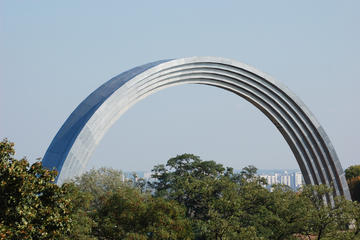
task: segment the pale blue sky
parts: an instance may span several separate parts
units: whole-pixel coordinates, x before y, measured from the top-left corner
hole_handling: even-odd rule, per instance
[[[360,1],[235,1],[34,1],[0,0],[0,138],[7,137],[16,143],[18,157],[27,156],[30,161],[43,156],[53,137],[69,115],[82,100],[103,83],[119,73],[141,64],[162,59],[196,56],[216,56],[230,58],[253,66],[269,74],[286,85],[302,99],[326,130],[336,149],[343,167],[360,163],[360,107],[360,78]],[[186,85],[165,90],[147,98],[128,111],[110,130],[98,147],[88,167],[109,166],[125,170],[147,170],[175,155],[185,152],[195,153],[207,160],[212,159],[237,169],[252,163],[259,168],[297,168],[297,163],[282,137],[268,119],[254,107],[242,99],[222,90],[204,86]]]

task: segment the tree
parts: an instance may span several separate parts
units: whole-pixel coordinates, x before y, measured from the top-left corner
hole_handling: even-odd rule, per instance
[[[115,190],[115,192],[110,193],[103,198],[103,202],[99,211],[99,218],[98,227],[96,233],[99,239],[187,239],[191,239],[192,234],[189,221],[185,219],[184,209],[179,206],[175,201],[170,201],[160,198],[155,198],[148,194],[143,194],[137,189],[128,186]]]
[[[190,154],[183,154],[170,159],[166,165],[158,165],[154,167],[152,177],[157,180],[152,183],[156,196],[163,197],[170,200],[175,200],[186,208],[186,215],[191,222],[196,239],[298,239],[306,236],[310,238],[315,236],[319,239],[357,239],[359,235],[360,208],[358,203],[346,200],[342,197],[335,197],[329,202],[323,201],[332,195],[332,189],[324,185],[316,186],[306,186],[299,192],[295,192],[285,185],[274,185],[272,193],[262,186],[267,182],[256,175],[257,169],[253,166],[244,167],[240,173],[234,173],[233,168],[227,168],[213,161],[203,161],[197,156]]]
[[[159,198],[155,198],[147,193],[143,193],[144,187],[143,181],[134,175],[132,180],[124,180],[122,172],[117,170],[106,168],[101,168],[97,170],[93,169],[76,178],[73,182],[75,192],[79,199],[85,199],[87,204],[83,204],[79,201],[78,209],[73,216],[74,219],[82,219],[91,229],[91,235],[98,239],[190,239],[192,232],[188,221],[185,217],[184,210],[177,202]],[[83,237],[87,232],[81,224],[77,224],[79,231]],[[84,216],[89,218],[93,221],[84,220]]]
[[[360,165],[353,165],[355,166],[351,166],[345,170],[345,174],[349,188],[352,199],[352,200],[360,202]]]
[[[355,165],[348,167],[345,171],[345,176],[347,180],[350,180],[355,177],[359,177],[360,175],[360,165]]]
[[[349,188],[351,196],[353,201],[356,201],[360,203],[360,176],[356,176],[358,177],[353,177],[353,178],[347,181]]]
[[[273,190],[271,193],[267,190],[261,194],[252,193],[253,196],[261,195],[264,196],[254,203],[251,202],[251,198],[246,204],[252,207],[254,210],[248,211],[246,212],[250,212],[251,225],[254,225],[265,239],[293,239],[295,235],[302,232],[308,216],[307,205],[299,195],[286,185],[282,185],[273,185]],[[243,191],[249,191],[249,187],[247,189]],[[253,214],[255,209],[255,214]]]
[[[89,192],[85,192],[80,190],[78,186],[73,183],[67,183],[68,188],[67,195],[71,200],[72,204],[72,207],[69,215],[71,219],[72,223],[71,231],[68,233],[62,236],[61,240],[69,239],[84,240],[93,240],[98,239],[92,234],[92,230],[97,226],[97,222],[93,218],[96,213],[91,205],[94,198]]]
[[[58,239],[71,231],[71,219],[69,216],[72,209],[72,205],[68,193],[68,185],[58,186],[53,183],[57,174],[56,171],[50,171],[43,168],[40,161],[30,165],[25,158],[18,160],[13,157],[15,153],[14,144],[5,139],[0,143],[0,239]]]
[[[92,198],[90,204],[95,210],[99,206],[101,202],[101,198],[107,193],[115,190],[122,187],[127,184],[124,180],[123,174],[121,171],[110,168],[105,168],[103,167],[99,169],[92,169],[86,172],[80,176],[76,177],[72,182],[74,184],[79,188],[78,190],[83,193],[89,194]]]
[[[306,227],[304,234],[308,236],[316,236],[318,240],[323,239],[358,239],[359,235],[359,207],[358,203],[347,200],[342,196],[333,197],[331,202],[325,201],[326,197],[333,193],[333,189],[325,185],[307,185],[303,187],[300,195],[307,203],[306,209],[308,210],[307,222],[304,226]],[[348,230],[351,225],[352,230]]]
[[[132,178],[126,180],[127,182],[127,183],[140,190],[142,193],[151,192],[151,188],[150,190],[147,182],[144,178],[138,177],[139,176],[135,173],[137,172],[133,172],[132,174]]]
[[[203,161],[197,156],[190,154],[183,154],[170,159],[166,165],[158,165],[154,167],[152,177],[157,180],[151,184],[155,190],[155,195],[163,197],[167,199],[175,200],[181,204],[186,208],[186,216],[192,221],[192,225],[195,235],[195,239],[246,239],[250,236],[254,239],[260,239],[263,237],[271,236],[271,229],[263,227],[264,223],[264,218],[272,215],[266,204],[270,198],[270,194],[266,189],[262,187],[264,180],[256,176],[257,169],[252,166],[246,167],[238,174],[234,173],[232,168],[225,168],[224,166],[213,161]]]

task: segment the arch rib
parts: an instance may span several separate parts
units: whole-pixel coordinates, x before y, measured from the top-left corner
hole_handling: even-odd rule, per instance
[[[61,128],[50,145],[43,159],[43,165],[48,168],[54,168],[59,171],[58,183],[82,173],[93,151],[105,133],[124,112],[138,101],[155,92],[171,86],[188,83],[209,85],[221,88],[234,93],[250,102],[267,116],[279,130],[289,145],[299,165],[307,184],[333,184],[336,195],[343,195],[350,200],[350,196],[344,173],[335,151],[327,135],[310,111],[306,107],[292,92],[279,82],[251,67],[241,63],[223,58],[209,57],[193,57],[173,60],[164,60],[143,65],[125,72],[113,78],[101,86],[87,97],[72,113]]]

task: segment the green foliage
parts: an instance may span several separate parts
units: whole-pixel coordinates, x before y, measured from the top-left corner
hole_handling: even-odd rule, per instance
[[[355,177],[359,177],[360,175],[360,165],[355,165],[348,167],[345,171],[345,176],[347,180],[350,180]]]
[[[93,216],[96,215],[91,204],[94,198],[95,197],[88,192],[82,191],[73,183],[67,183],[68,188],[67,195],[72,201],[72,208],[69,215],[72,221],[72,226],[71,230],[68,234],[64,234],[61,239],[65,240],[66,239],[89,240],[93,240],[98,239],[92,235],[92,229],[96,227],[97,223],[93,220]]]
[[[54,171],[45,170],[39,161],[30,166],[26,159],[17,160],[12,157],[15,155],[14,144],[5,139],[0,144],[0,239],[58,239],[64,234],[71,232],[71,219],[69,215],[72,210],[71,200],[67,194],[69,185],[58,186],[53,183],[57,173]]]
[[[159,165],[154,167],[152,177],[158,180],[151,184],[154,187],[156,195],[168,199],[175,200],[181,204],[186,208],[186,215],[192,222],[192,226],[197,239],[241,239],[244,234],[255,231],[254,225],[261,227],[261,222],[258,214],[262,214],[262,209],[259,209],[259,203],[265,201],[268,191],[260,185],[265,181],[255,176],[256,168],[251,166],[244,168],[240,174],[235,174],[231,168],[225,168],[221,165],[213,161],[203,161],[197,156],[190,154],[183,154],[169,160],[166,165]],[[257,240],[258,231],[251,235]]]
[[[149,184],[156,190],[155,195],[161,197],[165,197],[168,199],[175,200],[186,207],[187,211],[186,215],[191,218],[198,219],[204,219],[208,209],[207,203],[211,198],[215,197],[221,193],[221,181],[214,182],[213,180],[232,175],[232,169],[225,169],[221,164],[217,164],[213,161],[203,161],[197,156],[190,154],[183,154],[169,160],[166,166],[162,165],[158,165],[154,167],[152,177],[158,180]]]
[[[73,182],[79,189],[80,192],[88,194],[92,198],[90,202],[92,208],[96,209],[101,203],[101,198],[107,193],[123,187],[123,186],[127,184],[123,181],[123,174],[121,171],[109,168],[102,168],[98,169],[92,169],[78,177],[75,178]]]
[[[360,202],[360,165],[353,165],[355,166],[351,166],[345,170],[345,174],[349,188],[352,199],[352,200]]]
[[[360,203],[360,176],[357,176],[347,181],[349,188],[351,196],[353,201],[356,201]]]
[[[299,194],[282,185],[275,185],[271,193],[263,187],[265,180],[256,176],[256,168],[252,166],[245,167],[239,174],[235,174],[231,168],[226,168],[212,161],[203,161],[197,156],[190,154],[183,154],[169,160],[166,165],[158,165],[154,167],[152,177],[157,180],[152,184],[155,190],[155,195],[177,201],[186,208],[186,216],[190,219],[196,239],[297,239],[301,236],[314,237],[318,239],[336,239],[333,237],[341,235],[345,239],[356,239],[359,227],[358,204],[341,198],[328,198],[328,205],[325,200],[332,195],[332,190],[325,186],[305,186]],[[349,231],[350,224],[354,230]]]
[[[136,173],[134,172],[131,179],[127,179],[126,182],[132,186],[136,188],[143,193],[150,193],[151,191],[151,189],[149,189],[149,186],[146,180],[143,178],[138,177]]]
[[[191,239],[191,229],[187,219],[185,219],[184,209],[179,206],[176,202],[155,198],[147,194],[141,194],[140,191],[131,187],[123,187],[110,194],[104,198],[99,211],[99,225],[96,231],[99,239],[133,239],[136,235],[136,239]]]
[[[343,198],[333,197],[328,198],[327,196],[331,195],[332,189],[324,185],[314,186],[308,185],[303,188],[301,193],[301,197],[307,202],[306,207],[308,213],[307,222],[304,226],[305,226],[304,233],[307,235],[316,235],[317,239],[321,239],[330,235],[336,234],[342,230],[346,229],[346,225],[350,223],[351,219],[347,219],[346,221],[343,221],[344,214],[347,210],[344,203],[347,201]]]
[[[17,160],[13,158],[15,153],[13,144],[5,139],[0,144],[0,239],[91,239],[145,239],[248,239],[253,240],[310,239],[341,240],[360,239],[360,204],[340,197],[332,197],[333,190],[325,186],[306,186],[296,193],[285,185],[274,185],[272,193],[263,187],[266,181],[256,175],[257,168],[250,166],[246,167],[239,173],[234,173],[233,168],[227,168],[213,161],[203,161],[197,156],[190,154],[179,155],[169,160],[166,165],[158,165],[154,167],[152,176],[157,180],[149,184],[134,174],[132,179],[124,181],[122,172],[112,169],[102,168],[98,170],[91,170],[74,180],[59,187],[54,182],[56,172],[43,169],[39,161],[30,166],[26,159]],[[350,189],[358,189],[360,177],[356,176],[348,180]],[[348,172],[355,173],[352,168]]]
[[[144,186],[135,175],[132,180],[124,181],[121,171],[106,168],[102,168],[98,170],[92,170],[75,179],[73,186],[77,189],[76,194],[81,198],[87,200],[87,204],[78,206],[79,210],[76,214],[82,213],[82,217],[86,216],[86,226],[90,227],[92,236],[98,239],[191,239],[192,234],[189,222],[185,217],[184,209],[176,202],[154,197],[147,193],[142,193]],[[84,236],[87,232],[79,223],[76,228]]]

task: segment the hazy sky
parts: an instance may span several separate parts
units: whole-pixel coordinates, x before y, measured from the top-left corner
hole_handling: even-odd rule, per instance
[[[360,1],[237,1],[64,1],[32,1],[0,0],[0,138],[6,137],[16,143],[17,157],[27,156],[32,163],[38,157],[42,157],[55,134],[76,106],[100,85],[114,76],[133,67],[156,60],[194,56],[216,56],[230,58],[253,66],[287,85],[312,111],[324,128],[332,141],[344,168],[360,162],[360,93]],[[105,136],[93,155],[89,167],[109,166],[125,170],[150,170],[153,165],[166,162],[167,158],[186,152],[197,154],[205,160],[214,160],[238,169],[251,164],[263,169],[276,168],[298,168],[297,163],[285,141],[272,124],[261,112],[243,99],[217,88],[194,85],[186,85],[166,89],[145,99],[126,112]]]

